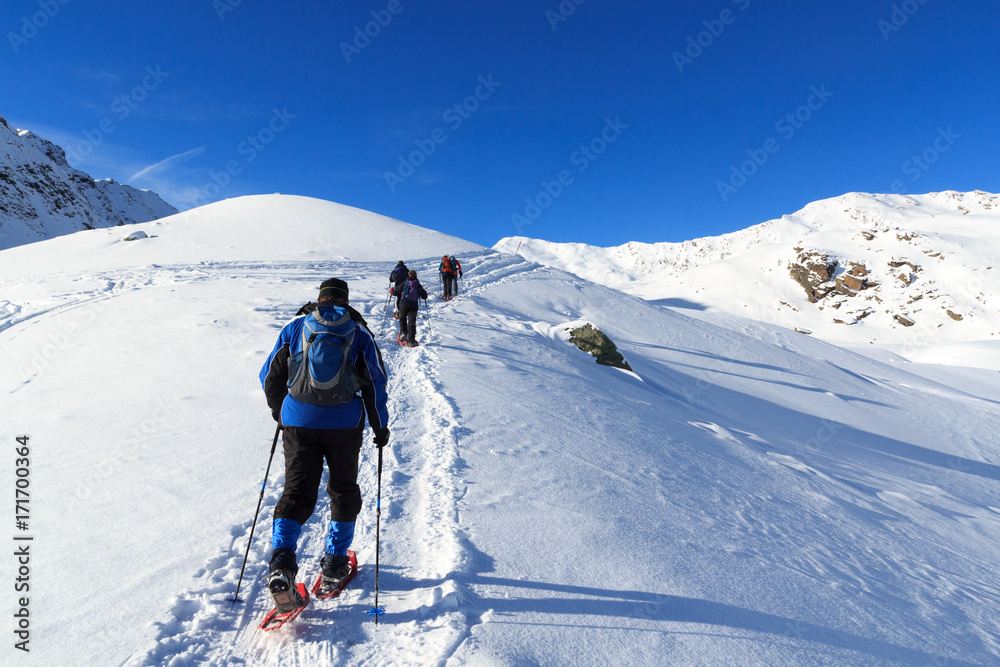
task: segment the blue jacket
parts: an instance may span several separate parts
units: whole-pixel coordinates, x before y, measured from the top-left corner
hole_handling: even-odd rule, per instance
[[[308,314],[294,318],[282,328],[274,347],[260,371],[260,378],[270,409],[281,411],[281,421],[284,426],[318,429],[353,428],[362,425],[365,413],[372,429],[377,430],[388,426],[387,397],[387,377],[380,353],[372,335],[359,313],[348,306],[323,306],[324,319],[338,319],[348,311],[358,327],[351,350],[361,387],[361,394],[348,403],[332,406],[320,406],[304,403],[287,395],[288,358],[301,351],[302,327]]]

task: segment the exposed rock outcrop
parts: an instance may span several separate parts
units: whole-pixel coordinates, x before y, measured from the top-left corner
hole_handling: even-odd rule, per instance
[[[610,366],[630,371],[632,370],[613,342],[602,332],[590,324],[570,330],[570,341],[580,349],[595,356],[598,364]]]
[[[791,264],[789,271],[792,278],[805,290],[810,302],[815,303],[830,293],[836,287],[832,285],[824,287],[833,277],[838,266],[838,261],[827,254],[816,251],[806,251],[801,248],[795,248],[799,253],[795,262]]]
[[[111,179],[97,180],[69,165],[63,149],[29,131],[15,130],[0,116],[0,249],[15,246],[81,230],[144,222],[175,214],[177,210],[165,202],[155,193],[120,184]]]

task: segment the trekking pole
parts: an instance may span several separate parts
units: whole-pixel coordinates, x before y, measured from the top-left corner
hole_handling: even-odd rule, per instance
[[[389,300],[391,299],[392,293],[392,288],[387,295],[387,299],[384,308],[385,311],[382,325],[381,326],[379,334],[380,338],[383,334],[384,328],[387,317],[389,304]]]
[[[427,300],[424,299],[425,308],[425,312],[424,317],[426,319],[428,328],[428,334],[432,336],[432,332],[431,321],[429,315],[429,308],[427,304]]]
[[[277,426],[265,474],[262,484],[258,503],[253,522],[251,526],[251,530],[240,575],[236,592],[231,602],[235,603],[239,601],[238,595],[253,538],[254,532],[262,501],[270,468],[276,448],[279,435],[282,429],[280,422]]]
[[[377,480],[376,529],[376,552],[375,575],[375,601],[374,605],[366,614],[373,617],[377,626],[379,616],[385,615],[385,609],[378,605],[379,562],[380,544],[380,511],[381,481],[383,461],[383,447],[378,447]]]

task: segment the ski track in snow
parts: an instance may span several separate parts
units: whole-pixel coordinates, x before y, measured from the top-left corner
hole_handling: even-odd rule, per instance
[[[241,603],[232,603],[251,521],[231,527],[231,534],[195,575],[196,585],[172,599],[167,620],[156,623],[158,642],[145,653],[127,660],[126,665],[184,665],[445,664],[480,620],[462,613],[463,601],[472,595],[461,582],[468,556],[456,506],[464,493],[458,445],[462,432],[458,412],[438,373],[438,359],[433,346],[440,339],[434,329],[434,315],[446,307],[431,296],[432,307],[419,311],[418,341],[430,344],[407,350],[394,343],[396,323],[392,319],[379,343],[389,375],[392,440],[383,453],[381,540],[379,604],[387,610],[377,627],[366,613],[374,604],[375,570],[376,451],[366,431],[359,477],[365,505],[360,515],[353,547],[359,554],[359,574],[338,599],[311,602],[296,620],[275,631],[263,632],[256,627],[271,605],[264,582],[270,550],[271,514],[283,488],[282,455],[276,453],[257,524],[240,594]],[[329,275],[330,265],[227,265],[183,267],[165,273],[188,280],[243,278],[290,281]],[[328,511],[325,471],[319,501],[299,540],[299,581],[311,585],[318,572],[326,534]],[[465,272],[478,271],[460,298],[471,298],[486,286],[538,270],[537,266],[488,254],[468,259]],[[377,338],[381,323],[374,319],[381,307],[376,301],[367,315]],[[141,273],[134,288],[149,280],[165,279]],[[369,273],[369,267],[351,266],[353,274]],[[125,282],[114,283],[117,289],[127,289]]]

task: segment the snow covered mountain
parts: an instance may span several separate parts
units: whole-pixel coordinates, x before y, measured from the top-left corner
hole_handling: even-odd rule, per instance
[[[0,233],[0,249],[7,248],[81,230],[143,222],[175,214],[177,210],[151,191],[136,189],[109,179],[96,180],[69,165],[63,149],[29,131],[14,129],[0,116]]]
[[[944,192],[911,196],[852,194],[816,202],[795,213],[731,234],[676,243],[631,244],[610,248],[554,243],[520,237],[502,239],[494,249],[518,253],[524,257],[662,304],[738,315],[812,333],[825,340],[856,347],[870,345],[911,359],[1000,369],[1000,196],[981,192]]]
[[[777,325],[719,313],[666,308],[549,267],[357,209],[299,197],[267,196],[235,199],[132,228],[146,237],[124,242],[120,230],[98,228],[0,252],[0,351],[0,441],[9,447],[4,470],[27,466],[30,485],[30,575],[30,664],[145,665],[605,665],[987,665],[1000,661],[1000,444],[1000,394],[993,371],[960,368],[935,380],[935,369],[916,363],[886,364]],[[231,604],[275,428],[256,377],[280,327],[332,275],[349,280],[352,300],[378,335],[390,379],[391,438],[383,472],[379,602],[387,611],[377,628],[366,614],[375,596],[375,449],[364,446],[360,482],[366,504],[356,529],[359,575],[338,601],[313,602],[294,623],[270,634],[254,629],[269,605],[261,580],[270,539],[270,515],[283,484],[280,446],[267,483],[239,604]],[[389,271],[402,258],[434,289],[437,257],[457,254],[465,267],[464,289],[455,301],[431,298],[418,326],[418,349],[398,347],[385,308]],[[612,338],[635,372],[606,367],[564,341],[568,325],[591,321]],[[323,548],[325,503],[322,496],[298,548],[302,577],[314,577]],[[29,436],[30,464],[15,462],[15,436]],[[0,578],[15,580],[14,560],[0,559]],[[14,493],[0,500],[0,514],[15,516]],[[9,594],[0,607],[10,619],[20,603]]]

